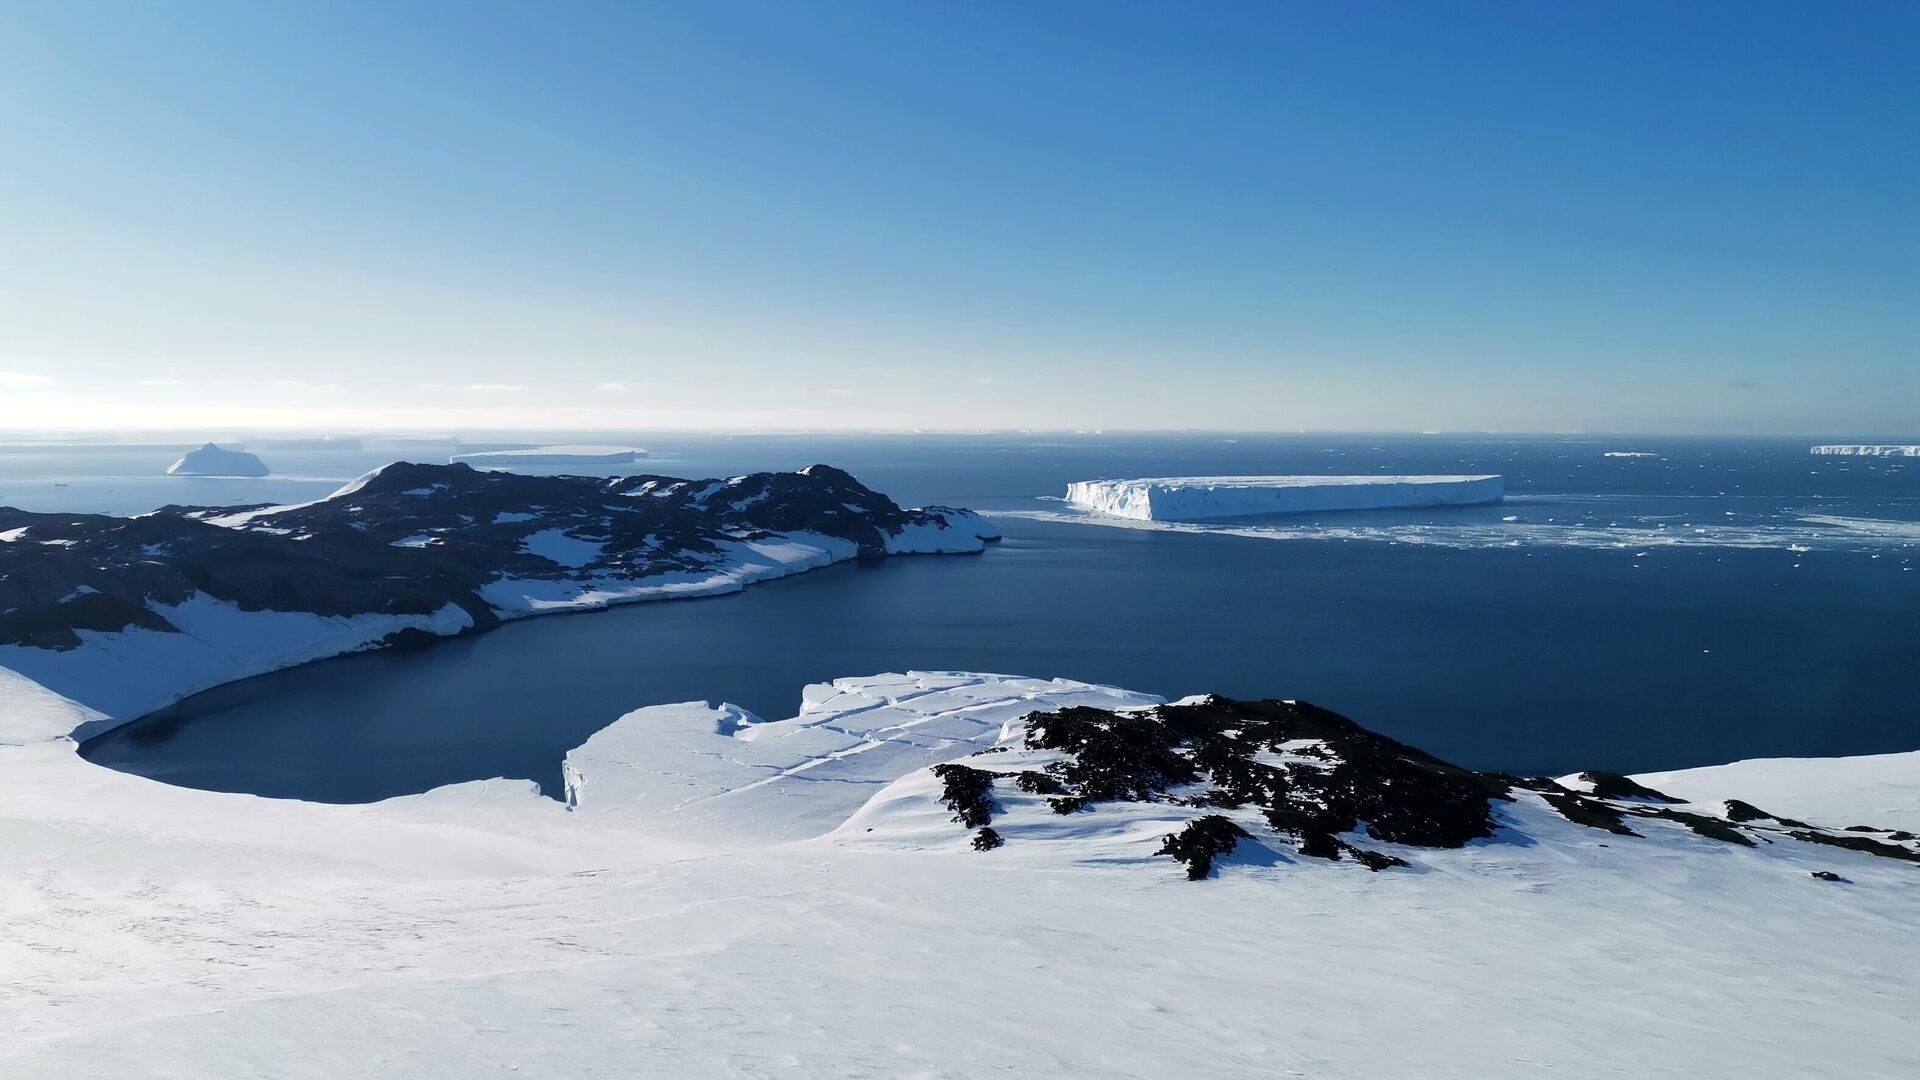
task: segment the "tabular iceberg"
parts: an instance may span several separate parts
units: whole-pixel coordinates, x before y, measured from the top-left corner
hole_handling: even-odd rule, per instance
[[[1920,457],[1920,445],[1872,445],[1850,444],[1829,444],[1811,446],[1810,453],[1816,455],[1899,457]]]
[[[1068,484],[1067,502],[1102,513],[1140,520],[1183,521],[1274,514],[1350,510],[1498,504],[1504,497],[1503,477],[1497,475],[1430,475],[1422,476],[1272,476],[1157,478],[1085,481]]]
[[[227,450],[210,442],[188,453],[174,463],[166,470],[169,475],[185,475],[231,477],[262,477],[270,474],[270,470],[260,458],[249,452]]]
[[[619,464],[630,463],[647,456],[647,450],[627,447],[588,445],[559,445],[541,447],[456,454],[450,458],[450,462],[481,466],[584,464]]]

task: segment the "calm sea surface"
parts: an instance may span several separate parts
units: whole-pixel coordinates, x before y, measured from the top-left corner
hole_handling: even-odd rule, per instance
[[[1670,768],[1758,756],[1866,753],[1920,748],[1920,462],[1809,457],[1807,440],[1094,436],[641,438],[655,453],[639,470],[698,477],[832,462],[904,502],[967,505],[995,514],[1008,538],[982,556],[906,558],[831,568],[721,598],[636,605],[593,614],[534,619],[418,651],[346,657],[222,687],[88,743],[84,753],[100,764],[191,786],[338,801],[368,800],[476,777],[530,777],[557,792],[561,755],[625,711],[648,703],[728,699],[770,718],[791,715],[805,682],[905,668],[971,669],[1086,679],[1174,696],[1201,691],[1310,699],[1466,765],[1525,771]],[[1117,475],[1500,472],[1508,477],[1509,502],[1489,508],[1230,522],[1196,532],[1093,525],[1055,500],[1069,480]],[[0,447],[0,505],[131,514],[166,503],[282,502],[313,498],[387,459],[445,460],[446,447],[258,448],[279,475],[261,480],[189,480],[158,476],[180,447]]]

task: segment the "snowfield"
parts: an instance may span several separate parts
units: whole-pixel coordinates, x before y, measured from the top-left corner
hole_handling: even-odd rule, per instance
[[[1454,850],[1386,846],[1409,865],[1376,873],[1264,842],[1235,851],[1203,882],[1152,851],[1190,808],[1162,803],[1103,804],[1060,816],[1004,783],[995,790],[1004,847],[975,852],[926,765],[949,757],[1011,770],[1049,752],[1019,748],[1026,714],[1080,704],[1130,716],[1158,699],[1083,683],[961,673],[905,673],[808,686],[795,718],[764,723],[734,707],[693,703],[635,710],[568,755],[565,805],[513,779],[464,784],[364,806],[322,805],[182,789],[91,766],[60,736],[0,748],[0,1077],[76,1079],[146,1077],[1236,1077],[1912,1077],[1920,1052],[1920,864],[1784,839],[1748,847],[1711,840],[1669,820],[1634,818],[1635,838],[1574,824],[1525,791],[1496,807],[1497,833]],[[1920,812],[1920,754],[1815,762],[1758,762],[1639,778],[1707,813],[1728,796],[1832,825],[1911,823]],[[11,731],[56,731],[86,724],[93,711],[0,670],[0,721]],[[1314,759],[1308,740],[1281,755]]]
[[[1350,510],[1484,505],[1500,502],[1504,495],[1503,477],[1495,475],[1469,476],[1233,476],[1081,481],[1068,484],[1066,502],[1099,513],[1146,521],[1190,521],[1229,517]]]

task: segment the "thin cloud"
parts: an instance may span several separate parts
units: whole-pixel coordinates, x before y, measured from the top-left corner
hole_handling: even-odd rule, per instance
[[[854,392],[852,389],[843,387],[826,388],[822,392],[824,395],[834,397],[848,397],[852,396]]]
[[[497,393],[522,391],[527,388],[522,385],[510,384],[476,383],[466,385],[461,388],[467,392],[480,393]]]
[[[318,383],[301,380],[283,379],[285,380],[274,380],[271,385],[278,389],[302,393],[335,393],[343,391],[346,387],[335,383]]]
[[[6,388],[10,389],[42,386],[50,384],[55,381],[52,377],[33,373],[15,372],[0,372],[0,388]]]
[[[164,387],[181,385],[181,380],[173,378],[149,378],[136,380],[134,385],[150,387]]]

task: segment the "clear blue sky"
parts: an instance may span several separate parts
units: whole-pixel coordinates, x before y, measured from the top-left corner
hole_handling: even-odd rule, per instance
[[[77,424],[387,426],[1331,428],[1915,433],[1920,427],[1920,3],[1445,3],[160,3],[0,0],[0,427]]]

